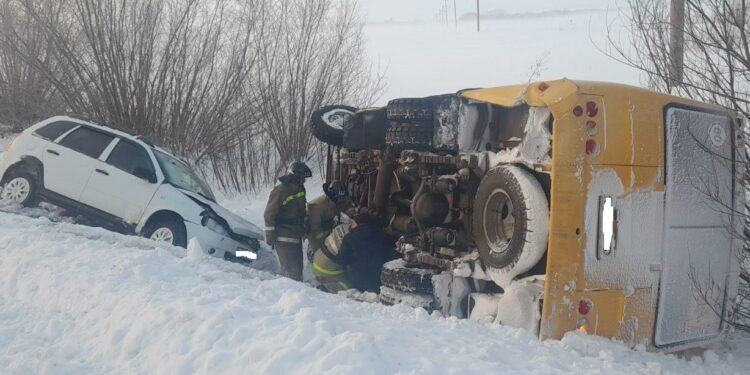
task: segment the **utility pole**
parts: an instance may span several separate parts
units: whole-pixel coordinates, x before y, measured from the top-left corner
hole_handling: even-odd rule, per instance
[[[453,0],[454,10],[454,22],[457,29],[458,26],[457,15],[457,11],[456,0]]]
[[[671,0],[670,15],[670,60],[670,80],[674,86],[680,85],[683,79],[684,69],[684,41],[685,7],[684,0]]]
[[[480,5],[479,0],[477,0],[477,32],[480,32]]]

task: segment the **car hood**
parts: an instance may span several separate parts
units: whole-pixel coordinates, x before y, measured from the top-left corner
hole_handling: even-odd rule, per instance
[[[233,232],[240,235],[256,239],[263,240],[264,236],[262,230],[257,226],[230,211],[216,203],[211,201],[200,195],[183,189],[177,189],[194,200],[202,203],[210,207],[217,214],[225,220]]]

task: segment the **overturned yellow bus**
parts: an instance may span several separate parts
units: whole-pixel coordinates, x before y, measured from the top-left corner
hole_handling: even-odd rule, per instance
[[[467,90],[454,94],[393,100],[385,107],[358,110],[347,106],[327,106],[313,114],[313,135],[330,145],[327,179],[344,182],[354,206],[374,212],[398,239],[397,248],[402,257],[383,266],[381,300],[387,303],[407,303],[455,315],[523,327],[539,333],[540,338],[561,338],[566,332],[577,330],[659,350],[673,351],[707,343],[722,336],[736,295],[740,245],[738,211],[743,208],[739,183],[738,122],[733,114],[725,108],[623,85],[562,79],[515,86]]]

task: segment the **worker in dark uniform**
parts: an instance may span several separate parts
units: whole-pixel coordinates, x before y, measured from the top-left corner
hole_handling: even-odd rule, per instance
[[[302,243],[306,233],[306,200],[304,184],[305,180],[313,175],[310,169],[304,162],[295,161],[290,166],[285,175],[279,178],[280,183],[272,190],[264,213],[266,242],[275,248],[281,268],[282,275],[298,281],[302,281],[303,259]]]
[[[388,258],[389,254],[395,246],[396,239],[386,234],[375,216],[365,213],[354,217],[348,234],[344,236],[337,257],[337,263],[347,268],[347,278],[351,286],[361,291],[379,292],[380,286],[380,276],[383,265]]]

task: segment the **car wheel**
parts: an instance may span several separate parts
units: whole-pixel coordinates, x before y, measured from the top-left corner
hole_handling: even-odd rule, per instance
[[[144,233],[144,237],[154,240],[154,241],[168,243],[175,246],[183,247],[187,247],[187,236],[185,226],[183,222],[173,219],[168,219],[159,221],[149,224]]]
[[[34,207],[38,205],[40,201],[38,194],[38,183],[34,176],[24,170],[20,172],[13,172],[6,178],[6,182],[2,189],[2,201],[8,203],[19,204],[25,207]]]

